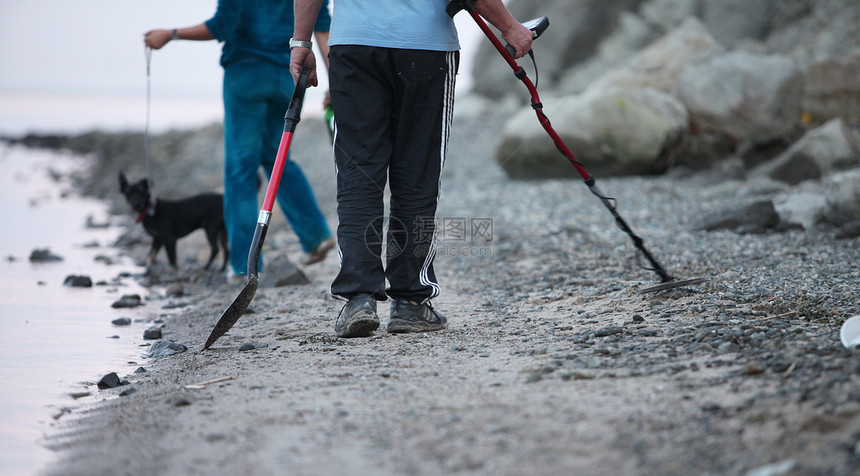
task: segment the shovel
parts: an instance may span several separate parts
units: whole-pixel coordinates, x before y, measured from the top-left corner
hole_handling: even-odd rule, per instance
[[[285,124],[275,162],[268,185],[262,208],[259,213],[257,223],[250,248],[247,269],[248,281],[229,307],[224,312],[216,324],[203,347],[203,351],[207,349],[230,329],[246,311],[256,292],[259,282],[258,271],[259,259],[271,216],[279,185],[295,128],[299,122],[308,77],[310,69],[306,66],[301,69],[294,93],[285,116]]]

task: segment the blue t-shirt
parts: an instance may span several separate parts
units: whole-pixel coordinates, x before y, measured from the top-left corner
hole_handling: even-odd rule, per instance
[[[329,45],[359,45],[408,49],[418,49],[440,51],[455,51],[460,49],[456,29],[453,21],[445,11],[447,0],[335,0]]]
[[[252,57],[263,58],[284,66],[289,66],[290,60],[289,40],[293,35],[294,21],[293,2],[284,0],[219,0],[215,15],[204,24],[219,42],[224,42],[220,63],[225,66],[232,62]],[[324,0],[314,28],[315,31],[329,31],[331,20],[328,8],[328,0]]]

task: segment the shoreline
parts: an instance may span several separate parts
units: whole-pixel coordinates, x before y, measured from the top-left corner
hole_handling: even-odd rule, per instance
[[[856,309],[858,238],[836,241],[827,229],[756,235],[692,231],[689,225],[707,211],[749,201],[749,184],[738,181],[712,185],[701,175],[598,179],[603,190],[618,199],[626,218],[671,275],[712,278],[705,284],[649,295],[637,293],[655,280],[652,272],[638,268],[632,248],[597,200],[577,181],[516,182],[508,179],[492,159],[493,121],[458,119],[442,181],[441,218],[492,218],[492,240],[466,243],[491,250],[483,256],[440,255],[435,264],[444,292],[433,304],[450,318],[447,332],[392,336],[380,331],[368,339],[336,339],[332,322],[341,305],[326,294],[337,267],[336,257],[303,269],[311,284],[259,289],[248,313],[206,353],[199,350],[215,321],[237,291],[216,278],[183,265],[186,306],[164,323],[165,337],[188,346],[189,351],[147,362],[147,374],[126,376],[137,391],[125,398],[108,389],[98,404],[60,419],[58,430],[45,441],[60,457],[44,474],[139,474],[143,472],[186,474],[562,474],[741,474],[773,464],[789,468],[784,474],[854,474],[860,467],[857,430],[860,426],[860,361],[838,343],[839,324]],[[327,217],[334,221],[333,167],[323,125],[307,120],[296,133],[296,158],[308,174]],[[197,170],[213,155],[209,150],[181,156],[156,172],[156,189],[169,191],[176,171]],[[265,256],[301,256],[295,237],[282,223],[272,228]],[[97,164],[88,179],[108,196],[119,162]],[[218,182],[217,170],[195,178],[204,186]],[[387,320],[387,303],[380,304],[380,318]],[[230,378],[190,389],[185,386]]]

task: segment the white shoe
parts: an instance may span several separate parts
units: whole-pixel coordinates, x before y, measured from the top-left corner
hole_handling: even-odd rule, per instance
[[[230,265],[226,272],[226,280],[228,284],[235,286],[239,285],[243,285],[247,282],[247,278],[245,274],[239,274],[234,271]]]

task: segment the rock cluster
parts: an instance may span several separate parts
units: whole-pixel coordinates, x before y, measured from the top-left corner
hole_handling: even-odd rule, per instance
[[[518,19],[548,15],[552,26],[534,45],[539,76],[521,59],[532,80],[540,77],[543,109],[562,140],[594,176],[659,174],[680,166],[697,170],[726,166],[722,162],[741,160],[736,179],[760,178],[774,181],[769,198],[783,222],[808,228],[823,223],[852,230],[860,218],[860,180],[856,171],[860,163],[860,84],[856,80],[860,65],[860,43],[850,40],[860,28],[860,3],[851,0],[783,1],[767,0],[708,2],[703,0],[517,1],[509,6]],[[510,177],[520,180],[580,176],[562,157],[528,105],[511,112],[496,146],[496,159]],[[512,76],[508,67],[486,41],[476,59],[475,92],[495,105],[469,99],[485,108],[522,103],[529,94]]]

